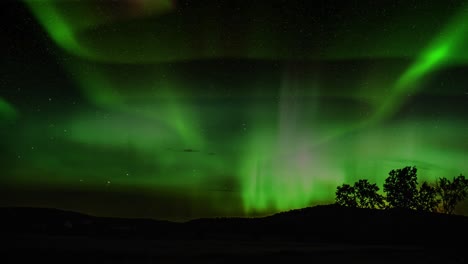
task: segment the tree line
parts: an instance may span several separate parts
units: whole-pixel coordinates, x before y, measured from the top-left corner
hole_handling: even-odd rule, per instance
[[[417,177],[417,168],[408,166],[400,169],[391,170],[383,185],[383,195],[379,193],[380,188],[376,184],[372,183],[365,179],[359,180],[352,185],[346,184],[337,187],[336,192],[336,203],[343,206],[362,208],[378,209],[395,208],[401,208],[432,212],[438,212],[450,214],[454,212],[456,205],[467,197],[468,191],[468,180],[461,174],[451,180],[444,178],[439,178],[433,185],[425,181],[419,184]]]

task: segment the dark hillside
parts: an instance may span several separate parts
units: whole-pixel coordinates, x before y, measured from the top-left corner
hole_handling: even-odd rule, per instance
[[[186,262],[205,263],[220,262],[237,263],[246,259],[261,261],[302,261],[306,260],[347,262],[348,263],[390,263],[400,262],[449,263],[466,263],[466,247],[464,242],[468,234],[468,217],[403,210],[383,210],[355,209],[331,205],[326,205],[285,212],[261,218],[220,218],[198,219],[182,223],[144,219],[101,218],[77,213],[50,209],[28,208],[0,208],[1,230],[6,258],[15,263],[22,261],[42,260],[73,263],[121,263]]]

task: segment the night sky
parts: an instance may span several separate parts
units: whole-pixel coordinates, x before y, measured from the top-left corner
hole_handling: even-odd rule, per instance
[[[275,1],[216,1],[160,0],[84,1],[28,0],[24,1],[3,1],[0,5],[1,32],[0,125],[0,205],[54,207],[102,216],[143,217],[176,220],[214,216],[252,216],[334,202],[335,186],[367,178],[381,187],[390,170],[413,165],[418,167],[418,179],[433,182],[439,177],[451,178],[468,172],[468,4],[464,1]],[[468,213],[466,203],[459,206],[458,213]]]

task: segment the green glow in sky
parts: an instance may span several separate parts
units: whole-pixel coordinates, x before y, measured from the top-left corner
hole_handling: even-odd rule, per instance
[[[429,47],[424,50],[419,57],[398,80],[395,86],[395,90],[399,90],[414,84],[414,82],[420,79],[425,75],[433,71],[434,71],[444,63],[447,63],[451,60],[457,61],[457,57],[461,53],[466,51],[462,50],[468,40],[467,36],[468,32],[468,16],[465,11],[461,11],[448,25],[445,30],[437,34],[435,40],[431,43]]]
[[[389,16],[383,16],[377,12],[366,14],[369,20],[356,9],[342,15],[343,26],[338,26],[306,14],[282,13],[280,9],[255,3],[247,4],[237,17],[223,17],[222,7],[214,5],[207,8],[184,9],[182,4],[178,7],[175,1],[166,0],[156,1],[140,1],[127,5],[133,1],[121,1],[112,9],[101,3],[96,3],[94,7],[87,1],[78,1],[71,4],[55,0],[24,0],[56,43],[72,54],[91,60],[119,63],[154,63],[199,59],[234,58],[265,59],[339,59],[374,58],[413,58],[442,30],[444,25],[449,24],[452,32],[443,32],[452,35],[442,42],[458,41],[452,38],[456,28],[465,24],[464,6],[460,4],[460,16],[453,22],[445,20],[447,10],[454,11],[442,2],[423,7],[430,10],[434,19],[414,19],[426,13],[418,14],[410,5],[387,7]],[[451,53],[451,61],[468,62],[468,54],[463,48]],[[416,71],[427,66],[417,65],[410,71]],[[277,20],[278,16],[286,16],[285,21]],[[296,26],[294,20],[306,20]],[[300,1],[290,5],[297,5],[300,10]],[[463,29],[458,32],[460,36],[464,34]],[[376,21],[369,25],[370,18]],[[213,23],[214,19],[220,23]],[[428,59],[433,60],[433,55]],[[432,63],[428,61],[422,64]],[[419,73],[407,73],[411,75]]]
[[[69,52],[75,53],[78,55],[87,56],[89,52],[82,48],[75,34],[72,29],[63,16],[60,11],[56,6],[53,1],[36,1],[32,0],[25,2],[30,6],[34,13],[37,17],[38,21],[46,28],[49,33],[51,38],[58,44]]]
[[[107,14],[95,13],[96,7],[93,8],[92,2],[86,1],[67,2],[56,0],[37,1],[35,0],[24,0],[38,20],[47,31],[52,39],[60,46],[67,51],[75,55],[90,59],[101,60],[108,60],[93,49],[88,47],[80,37],[80,33],[96,26],[104,26],[114,20],[116,15],[111,12]],[[124,6],[126,15],[131,17],[132,15],[145,16],[165,13],[173,8],[172,4],[170,0],[166,0],[146,1],[140,1],[133,6]],[[83,13],[88,14],[86,18],[82,17]]]
[[[467,143],[466,78],[458,70],[467,68],[468,18],[462,4],[454,4],[451,9],[444,3],[416,5],[419,9],[404,5],[390,6],[386,9],[363,10],[343,7],[340,14],[333,8],[320,9],[285,5],[283,9],[255,3],[243,4],[238,8],[213,4],[208,8],[182,1],[116,1],[113,5],[91,1],[46,1],[25,0],[26,5],[43,29],[51,52],[31,59],[30,81],[10,75],[9,83],[21,82],[28,92],[15,94],[10,86],[8,96],[0,94],[0,119],[14,120],[13,125],[2,131],[5,175],[1,180],[9,186],[31,186],[58,190],[97,193],[96,203],[111,204],[102,197],[113,194],[131,205],[122,209],[114,206],[110,215],[143,215],[181,219],[210,214],[223,215],[255,215],[332,202],[337,185],[363,179],[382,185],[390,170],[407,166],[417,166],[419,179],[433,181],[440,176],[451,177],[468,171],[466,160]],[[67,201],[31,195],[29,200],[18,198],[18,203],[70,207],[98,211],[107,206],[79,204],[73,196]],[[135,197],[145,197],[146,205],[137,204]],[[51,74],[36,74],[34,69],[42,69]],[[41,56],[58,63],[49,66]],[[132,207],[144,208],[136,214]]]
[[[15,108],[9,103],[2,98],[0,96],[0,115],[1,119],[15,119],[18,115],[18,114]]]
[[[396,81],[392,89],[392,93],[375,114],[372,120],[377,120],[389,116],[404,102],[406,97],[416,93],[422,86],[421,82],[431,73],[447,64],[460,62],[460,55],[465,52],[463,48],[468,42],[468,17],[466,7],[452,19],[442,32],[439,32],[427,48],[423,50],[420,54],[410,66]]]

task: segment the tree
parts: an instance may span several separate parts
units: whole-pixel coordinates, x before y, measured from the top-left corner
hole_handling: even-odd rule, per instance
[[[418,210],[423,211],[434,212],[436,209],[440,201],[437,197],[437,193],[435,188],[431,186],[426,182],[423,182],[417,194],[416,198],[415,209]]]
[[[354,187],[349,185],[350,184],[343,184],[342,186],[338,186],[336,192],[336,202],[338,205],[352,207],[357,207],[357,206]]]
[[[440,178],[436,183],[436,192],[439,196],[441,200],[442,204],[442,212],[449,214],[453,214],[456,206],[459,202],[465,199],[468,193],[468,181],[464,176],[460,174],[459,176],[453,178],[452,182],[446,178]]]
[[[440,206],[442,212],[449,214],[453,213],[457,204],[468,196],[468,180],[462,175],[456,177],[451,181],[445,178],[440,178],[436,183],[435,187],[424,181],[418,189],[417,168],[408,166],[401,169],[391,170],[383,185],[383,189],[385,196],[379,194],[379,187],[375,184],[368,183],[368,180],[360,180],[354,183],[354,185],[344,184],[336,188],[336,204],[351,207],[378,209],[384,208],[386,204],[391,208],[400,208],[413,209],[422,211],[435,212]]]
[[[391,170],[383,186],[383,189],[386,194],[386,199],[390,207],[404,208],[411,209],[416,209],[416,200],[418,192],[417,187],[417,168],[408,166],[401,169]]]
[[[379,208],[384,208],[384,200],[382,195],[378,194],[379,188],[376,184],[372,184],[367,181],[369,180],[360,180],[354,184],[355,195],[357,202],[357,206],[361,208],[372,208],[370,209]]]
[[[343,206],[365,208],[383,208],[384,204],[384,200],[382,195],[378,194],[379,189],[377,185],[369,183],[368,180],[360,180],[352,186],[348,184],[344,184],[337,187],[336,196],[336,203]]]

